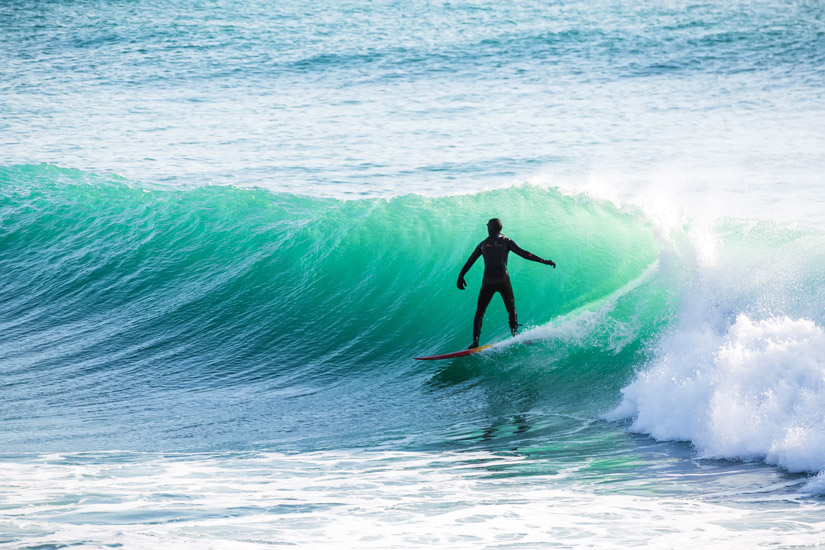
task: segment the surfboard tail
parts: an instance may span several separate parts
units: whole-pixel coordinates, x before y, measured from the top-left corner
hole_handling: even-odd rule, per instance
[[[451,353],[424,357],[416,357],[413,359],[420,360],[440,360],[456,358],[474,354],[493,346],[495,344],[489,344],[482,346]]]

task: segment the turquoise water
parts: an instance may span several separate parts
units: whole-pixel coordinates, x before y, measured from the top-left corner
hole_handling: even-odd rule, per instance
[[[825,528],[825,314],[825,196],[821,189],[825,163],[825,12],[818,2],[757,2],[285,3],[17,2],[0,10],[0,294],[0,472],[0,548],[257,548],[277,544],[318,547],[568,548],[817,546]],[[514,256],[510,262],[522,334],[500,349],[444,363],[416,362],[412,356],[458,350],[468,345],[481,268],[473,267],[464,293],[454,288],[457,273],[495,215],[521,247],[558,263],[556,270]],[[504,307],[496,297],[487,312],[482,339],[491,342],[509,338]]]

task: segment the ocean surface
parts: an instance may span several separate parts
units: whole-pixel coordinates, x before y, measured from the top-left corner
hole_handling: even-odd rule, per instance
[[[0,549],[527,548],[822,548],[825,543],[825,4],[818,1],[669,0],[277,2],[223,0],[20,0],[0,3]],[[492,216],[503,219],[504,233],[538,256],[554,259],[557,269],[511,257],[510,265],[522,333],[510,339],[503,303],[495,296],[485,318],[481,343],[509,342],[468,358],[424,363],[412,357],[459,350],[469,345],[481,266],[468,272],[469,289],[458,291],[455,278]]]

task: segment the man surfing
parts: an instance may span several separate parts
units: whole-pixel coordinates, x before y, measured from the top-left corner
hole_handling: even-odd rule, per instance
[[[457,283],[458,289],[463,290],[467,286],[464,276],[480,256],[484,257],[484,272],[475,315],[473,329],[473,340],[468,349],[478,348],[484,313],[494,294],[498,292],[502,297],[509,316],[509,324],[511,332],[514,337],[518,331],[517,315],[515,307],[514,296],[507,268],[508,255],[511,250],[523,258],[554,267],[557,265],[551,260],[545,260],[519,247],[515,242],[501,234],[503,226],[501,221],[496,217],[487,222],[488,237],[475,248],[460,272]]]

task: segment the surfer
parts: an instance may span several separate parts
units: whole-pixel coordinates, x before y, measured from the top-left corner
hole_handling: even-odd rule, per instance
[[[461,270],[458,278],[457,285],[460,290],[464,290],[467,285],[464,276],[480,256],[484,256],[484,270],[481,288],[479,293],[473,328],[473,340],[468,349],[478,347],[484,313],[494,294],[498,292],[502,297],[509,316],[509,325],[513,337],[518,331],[518,327],[514,296],[507,268],[508,255],[511,250],[523,258],[554,267],[557,265],[551,260],[545,260],[521,248],[512,240],[501,234],[503,226],[499,218],[493,218],[488,221],[487,228],[489,236],[476,247]]]

